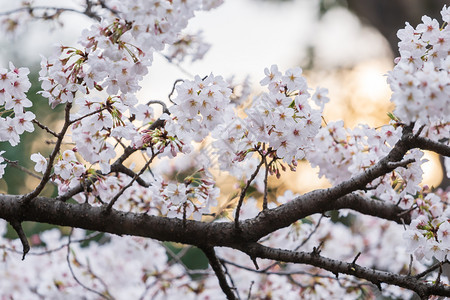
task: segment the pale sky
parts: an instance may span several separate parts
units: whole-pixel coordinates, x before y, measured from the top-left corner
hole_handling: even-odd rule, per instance
[[[183,68],[194,74],[205,76],[212,72],[216,75],[221,75],[227,78],[233,75],[238,79],[244,79],[248,74],[255,85],[264,76],[263,69],[277,63],[281,71],[305,63],[306,46],[315,45],[321,67],[343,66],[367,59],[386,55],[386,43],[376,31],[361,26],[358,20],[344,9],[339,9],[329,12],[319,24],[317,16],[318,9],[316,0],[299,0],[278,2],[255,0],[225,0],[224,4],[218,8],[207,12],[198,12],[196,17],[189,22],[188,31],[194,33],[202,29],[205,40],[213,46],[202,61],[182,64]],[[26,32],[12,43],[2,37],[0,43],[2,50],[2,65],[7,65],[9,59],[15,60],[19,57],[5,57],[5,49],[13,46],[27,58],[14,63],[20,67],[40,60],[39,54],[50,55],[50,45],[62,43],[69,45],[75,45],[82,28],[78,25],[88,26],[89,20],[85,17],[74,14],[66,14],[63,19],[65,24],[63,28],[46,24],[31,23]],[[188,77],[174,66],[167,63],[164,58],[155,54],[155,61],[138,96],[155,99],[165,99],[170,91],[174,80]],[[14,5],[15,1],[0,0],[2,7]],[[61,6],[62,1],[52,1],[56,5]],[[39,3],[46,3],[50,1],[39,0]]]

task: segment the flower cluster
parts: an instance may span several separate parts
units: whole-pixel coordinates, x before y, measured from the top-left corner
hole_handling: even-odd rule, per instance
[[[449,71],[450,61],[448,54],[450,50],[450,29],[448,25],[450,8],[444,7],[441,12],[445,26],[440,27],[438,21],[426,16],[422,16],[422,22],[414,29],[408,22],[403,30],[398,30],[400,58],[396,59],[397,63],[393,71],[389,72],[388,81],[393,92],[391,100],[396,105],[395,114],[403,122],[407,124],[418,121],[420,125],[439,124],[448,124],[450,120],[450,75]]]
[[[27,264],[23,263],[18,254],[13,251],[2,252],[2,265],[8,267],[1,268],[0,272],[3,279],[0,283],[0,288],[2,296],[12,299],[38,299],[43,297],[49,299],[72,298],[76,295],[85,295],[87,299],[95,299],[94,294],[90,295],[86,292],[85,286],[116,299],[142,298],[161,299],[183,298],[197,288],[197,284],[192,282],[181,265],[168,263],[168,257],[164,245],[150,239],[126,236],[105,235],[101,244],[92,243],[87,247],[83,247],[79,241],[87,238],[84,230],[74,230],[71,235],[71,243],[69,243],[67,235],[63,235],[58,229],[52,229],[31,237],[31,243],[35,243],[32,251],[38,253],[46,252],[45,255],[33,255],[27,256]],[[16,240],[11,241],[3,237],[6,231],[6,222],[0,219],[0,245],[16,249],[21,247]],[[69,257],[66,247],[61,247],[62,244],[69,246]],[[23,284],[18,282],[26,282],[26,289]],[[120,280],[121,285],[114,284]],[[83,282],[83,286],[78,283]]]
[[[9,64],[10,70],[0,68],[0,142],[7,141],[13,146],[16,146],[20,141],[20,135],[26,131],[29,132],[34,132],[34,127],[32,122],[35,118],[35,114],[24,109],[31,107],[32,103],[25,94],[31,86],[28,76],[29,72],[28,68],[17,68],[11,63]]]
[[[226,120],[226,115],[230,113],[228,109],[230,101],[231,92],[226,81],[220,76],[215,76],[212,74],[202,79],[197,75],[193,81],[184,81],[181,85],[177,86],[177,97],[173,100],[176,105],[172,106],[169,110],[172,116],[166,121],[166,129],[171,136],[175,136],[186,144],[190,143],[193,140],[200,143],[209,133]]]
[[[140,138],[136,127],[123,116],[132,109],[130,108],[138,101],[133,97],[128,97],[122,96],[120,97],[109,97],[106,99],[101,99],[93,97],[86,97],[78,98],[75,102],[79,109],[77,113],[72,115],[71,119],[74,124],[72,127],[72,140],[75,142],[78,153],[87,161],[92,164],[99,163],[102,171],[106,173],[110,171],[109,160],[115,157],[116,153],[112,142],[109,138],[113,137],[128,140],[134,142]]]
[[[140,89],[139,82],[148,71],[148,67],[152,64],[153,55],[154,51],[162,51],[167,44],[173,44],[177,42],[179,33],[185,28],[189,19],[193,17],[195,11],[202,8],[201,3],[192,3],[187,5],[182,1],[112,1],[110,5],[119,13],[116,18],[107,17],[100,23],[95,24],[83,31],[80,43],[84,48],[83,49],[61,46],[51,58],[43,58],[41,65],[40,79],[42,82],[43,96],[49,99],[49,103],[54,107],[60,103],[72,102],[76,91],[80,91],[87,94],[93,89],[100,90],[106,90],[109,95],[133,93]],[[215,5],[206,0],[204,7],[209,8]],[[203,49],[203,53],[207,50]]]
[[[217,198],[220,192],[219,188],[214,186],[213,178],[207,175],[204,170],[200,170],[196,175],[192,176],[186,177],[183,183],[173,182],[166,183],[162,182],[159,193],[163,199],[164,205],[161,212],[169,217],[187,218],[191,217],[196,220],[201,220],[203,213],[210,213],[210,207],[217,205]],[[201,175],[203,177],[198,177],[197,175]]]
[[[274,150],[276,150],[276,155],[284,160],[288,164],[303,158],[305,154],[312,146],[312,138],[317,134],[321,124],[321,111],[312,108],[309,102],[310,96],[305,78],[302,75],[302,69],[297,67],[286,71],[284,75],[278,71],[277,65],[273,65],[270,70],[266,68],[265,71],[266,77],[260,82],[263,86],[268,85],[269,93],[265,93],[255,99],[252,105],[246,112],[245,126],[249,131],[248,139],[265,143]],[[317,103],[322,103],[319,98],[325,101],[325,97],[316,97]]]
[[[361,173],[372,166],[383,157],[386,156],[401,136],[402,128],[389,125],[383,126],[378,130],[365,125],[360,125],[352,130],[343,128],[343,121],[338,122],[331,122],[325,127],[321,129],[315,139],[316,148],[308,154],[307,158],[313,167],[320,167],[319,176],[326,176],[333,185],[349,179],[355,174]],[[420,159],[424,154],[417,149],[413,149],[405,155],[404,160],[415,160],[405,167],[400,167],[388,174],[373,181],[369,186],[373,188],[365,194],[377,197],[395,203],[399,202],[402,198],[409,194],[413,195],[420,190],[419,183],[421,182],[423,172],[420,166],[424,161]]]
[[[445,195],[440,195],[428,192],[425,188],[416,198],[410,197],[409,201],[413,202],[418,207],[413,212],[413,219],[407,230],[402,234],[407,243],[407,251],[414,254],[418,260],[430,261],[433,257],[439,261],[445,261],[450,253],[450,209],[443,203],[448,203],[449,198],[445,199]]]
[[[202,38],[202,32],[200,31],[195,34],[196,35],[186,34],[180,37],[175,43],[171,44],[167,50],[167,54],[166,55],[170,61],[181,62],[190,56],[191,63],[202,58],[210,48],[210,44],[204,42]]]
[[[86,173],[86,169],[77,159],[73,150],[67,150],[62,153],[61,157],[59,157],[54,166],[54,173],[58,178],[62,182],[74,180],[78,183],[79,178]]]
[[[312,148],[313,137],[317,134],[321,124],[321,110],[312,108],[310,104],[310,97],[306,81],[300,68],[289,69],[284,75],[278,71],[278,66],[274,65],[269,69],[265,69],[266,77],[261,81],[261,85],[268,85],[269,93],[264,93],[254,99],[251,105],[246,111],[247,118],[231,117],[226,123],[221,125],[214,135],[217,140],[213,143],[219,157],[218,159],[223,169],[233,171],[233,162],[238,161],[240,165],[245,159],[253,159],[249,152],[259,152],[263,155],[269,153],[275,159],[280,158],[294,169],[298,160],[304,158],[306,152]],[[328,99],[322,89],[320,95],[314,98],[321,108]],[[270,172],[279,175],[279,168],[273,168]],[[242,165],[238,168],[242,170]]]

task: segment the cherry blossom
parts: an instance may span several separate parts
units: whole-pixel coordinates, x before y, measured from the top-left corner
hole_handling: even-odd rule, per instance
[[[327,88],[310,88],[300,66],[281,71],[275,63],[261,72],[263,90],[250,97],[250,81],[237,84],[213,73],[175,81],[167,101],[143,99],[139,92],[144,76],[152,72],[153,56],[159,52],[171,63],[200,59],[209,47],[200,36],[184,32],[189,21],[200,10],[208,10],[221,5],[222,0],[126,1],[95,1],[82,13],[96,20],[80,35],[77,46],[59,45],[41,58],[41,95],[47,99],[51,108],[65,106],[61,123],[53,129],[41,124],[29,109],[33,103],[26,97],[31,86],[28,68],[0,68],[0,141],[16,146],[22,133],[41,129],[53,142],[46,158],[39,152],[31,154],[35,173],[26,170],[27,174],[39,178],[39,183],[24,195],[0,195],[1,213],[22,239],[5,239],[7,222],[0,219],[0,247],[3,251],[0,288],[6,298],[69,298],[77,294],[87,298],[135,299],[201,299],[238,298],[315,299],[376,298],[380,295],[392,298],[412,298],[414,290],[423,297],[448,293],[449,278],[441,269],[448,261],[450,246],[450,214],[448,190],[436,189],[423,184],[424,149],[443,155],[448,177],[450,166],[448,155],[450,126],[449,31],[450,9],[444,6],[441,13],[444,24],[425,15],[415,28],[408,23],[398,32],[400,57],[387,77],[395,107],[388,124],[375,128],[362,124],[347,129],[343,121],[325,120],[323,112],[329,100]],[[300,194],[286,190],[279,179],[300,168],[307,162],[331,183],[331,187]],[[91,234],[81,229],[52,229],[23,239],[21,222],[30,220],[101,231]],[[184,253],[203,250],[211,267],[196,270],[186,265]],[[1,24],[11,32],[21,21],[7,15]],[[4,177],[8,153],[0,150],[0,178]],[[51,9],[42,14],[24,5],[32,15],[56,19],[61,12],[50,15]],[[56,185],[57,197],[46,196],[46,186]],[[59,212],[56,216],[41,214],[45,207]],[[181,243],[199,247],[186,246],[177,254],[175,250]],[[32,245],[30,253],[25,258],[27,242]],[[226,177],[231,183],[231,188],[221,184]]]
[[[4,174],[4,170],[6,166],[6,164],[4,164],[4,160],[5,161],[3,157],[2,156],[4,152],[5,154],[5,151],[0,151],[0,178],[2,178]]]
[[[39,152],[31,155],[31,160],[35,162],[36,164],[34,168],[35,171],[37,172],[44,173],[47,167],[47,161],[44,156],[42,156]]]

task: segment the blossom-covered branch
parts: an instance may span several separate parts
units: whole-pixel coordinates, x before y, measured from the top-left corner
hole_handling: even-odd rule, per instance
[[[82,291],[109,299],[125,297],[161,299],[184,296],[235,299],[246,293],[249,298],[315,298],[375,297],[370,281],[386,295],[409,296],[414,292],[423,298],[433,295],[450,296],[449,280],[443,270],[450,253],[449,192],[421,184],[424,149],[444,156],[446,165],[450,167],[450,72],[449,7],[441,10],[443,25],[425,16],[415,29],[408,24],[398,32],[400,55],[388,77],[395,108],[387,125],[376,128],[361,124],[352,129],[345,127],[343,121],[325,121],[324,109],[329,100],[326,88],[310,88],[300,66],[281,72],[276,64],[266,69],[260,84],[267,89],[248,100],[248,81],[242,83],[243,91],[239,96],[231,81],[213,73],[175,81],[167,99],[144,101],[137,96],[144,78],[152,69],[153,55],[159,53],[175,64],[200,58],[208,48],[199,36],[184,32],[189,20],[199,11],[217,7],[221,0],[163,1],[84,1],[85,9],[75,11],[97,20],[79,36],[78,46],[59,45],[51,55],[42,57],[39,75],[41,89],[38,93],[48,100],[49,110],[64,105],[61,129],[55,131],[38,121],[30,110],[28,69],[10,64],[9,69],[0,68],[0,141],[16,146],[24,132],[33,132],[36,125],[57,140],[45,150],[30,155],[35,171],[24,171],[40,181],[21,195],[0,194],[0,218],[10,223],[20,237],[17,241],[4,238],[6,222],[0,221],[0,238],[4,261],[16,267],[2,269],[6,278],[18,278],[29,285],[11,286],[11,280],[1,280],[0,290],[11,291],[7,298],[58,297]],[[300,161],[307,161],[329,180],[331,186],[299,195],[290,190],[272,192],[270,181],[285,180],[287,170],[297,171]],[[25,260],[46,274],[40,283],[27,276],[13,258],[21,244],[24,259],[29,247],[68,248],[64,256],[58,250],[47,251],[49,258],[36,263],[32,255]],[[194,272],[172,248],[173,243],[189,245],[182,253],[198,248],[203,251],[213,271]],[[12,30],[17,24],[12,17],[23,13],[54,20],[65,10],[29,6],[4,13],[2,23]],[[22,223],[26,221],[72,227],[68,238],[56,229],[27,238]],[[108,240],[101,243],[89,241],[89,248],[70,242],[88,236],[83,230],[103,232]],[[5,176],[9,152],[0,151],[0,179]],[[58,188],[54,196],[45,196],[44,188],[51,183]],[[231,177],[235,188],[223,188],[219,181]],[[345,274],[351,280],[336,280],[333,275]],[[113,276],[123,276],[119,289]],[[202,278],[193,281],[190,276],[194,273]],[[54,268],[36,267],[43,262]],[[162,112],[153,109],[155,104],[162,106]]]

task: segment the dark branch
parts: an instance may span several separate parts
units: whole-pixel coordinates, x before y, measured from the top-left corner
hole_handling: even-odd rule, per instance
[[[57,225],[74,227],[120,235],[129,235],[147,237],[163,241],[170,241],[200,246],[227,246],[232,247],[237,243],[256,241],[268,234],[266,227],[273,229],[268,233],[280,228],[283,224],[285,209],[280,209],[287,205],[278,208],[269,210],[255,218],[241,221],[237,230],[232,222],[224,222],[210,223],[190,220],[186,220],[185,226],[182,219],[151,216],[144,214],[122,212],[111,208],[111,213],[105,214],[104,208],[92,206],[88,204],[73,204],[55,200],[51,198],[39,197],[32,199],[25,208],[19,200],[21,196],[5,195],[0,195],[0,218],[10,220],[20,216],[22,221],[33,221]],[[297,201],[299,210],[296,216],[300,219],[312,214],[334,209],[355,207],[372,215],[378,214],[383,218],[398,219],[397,214],[401,209],[394,205],[389,205],[380,201],[368,200],[356,195],[349,195],[334,202],[330,202],[324,206],[316,206],[317,198],[312,197],[303,201]],[[405,225],[410,222],[408,216],[404,216]],[[277,220],[278,224],[269,224],[269,220]]]
[[[30,248],[27,238],[23,230],[21,223],[15,219],[11,219],[10,223],[18,235],[21,242],[23,246],[23,253],[22,260],[24,260],[27,253],[29,252]]]
[[[36,188],[31,192],[23,196],[22,200],[23,199],[22,203],[26,204],[40,194],[43,189],[50,179],[51,171],[54,161],[56,157],[60,150],[61,145],[64,137],[70,125],[70,111],[72,107],[72,103],[67,103],[65,107],[65,121],[63,126],[59,134],[54,148],[48,159],[48,164],[42,179]]]
[[[421,149],[426,150],[432,151],[446,157],[450,157],[450,146],[443,143],[437,142],[426,138],[420,137],[416,137],[413,142],[412,142],[414,146]]]
[[[220,287],[227,297],[227,299],[237,299],[237,297],[236,296],[227,282],[226,277],[222,268],[222,265],[217,257],[213,248],[211,247],[207,247],[202,249],[203,251],[207,257],[210,265],[214,271],[219,282]]]
[[[415,291],[419,296],[424,297],[429,295],[450,296],[450,286],[430,284],[424,281],[418,279],[412,276],[402,275],[394,275],[389,272],[380,271],[360,266],[354,263],[347,263],[342,261],[330,259],[322,256],[316,253],[294,252],[286,250],[269,248],[256,243],[252,243],[243,246],[240,250],[252,256],[286,262],[312,265],[329,271],[335,274],[341,273],[354,276],[368,280],[378,286],[382,283],[394,285]]]
[[[261,160],[256,169],[249,179],[247,181],[245,187],[241,190],[240,197],[238,201],[238,202],[235,213],[235,227],[239,229],[239,220],[240,210],[247,191],[253,181],[256,177],[261,167],[264,163],[265,161],[265,157],[262,157]]]

